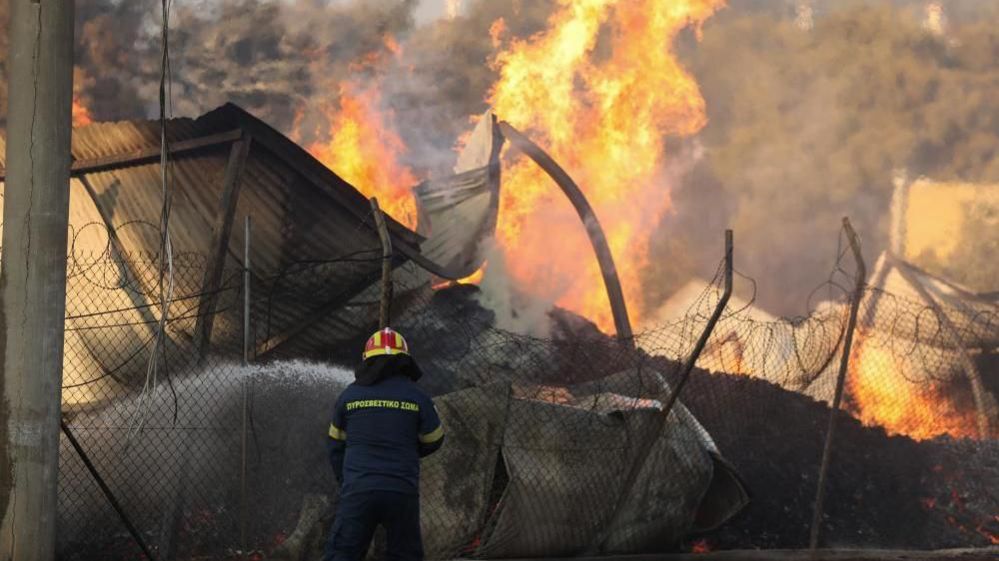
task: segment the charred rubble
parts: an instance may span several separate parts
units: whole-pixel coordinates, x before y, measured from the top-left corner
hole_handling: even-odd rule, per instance
[[[925,442],[887,434],[882,427],[867,427],[844,411],[839,416],[824,517],[826,543],[831,546],[930,549],[993,545],[999,536],[999,444],[996,440],[977,441],[943,436]],[[752,499],[747,508],[726,525],[700,536],[718,548],[794,548],[807,546],[817,475],[829,414],[827,404],[761,379],[695,368],[679,399],[706,430],[745,483]],[[489,332],[491,312],[476,304],[477,287],[458,286],[437,292],[419,318],[403,326],[424,341],[435,341],[424,360],[428,387],[442,392],[445,378],[461,386],[474,384],[479,373],[455,369],[457,380],[437,367],[456,355],[477,355],[465,364],[479,371],[486,362],[494,369],[489,376],[513,370],[542,376],[537,382],[557,385],[591,382],[630,363],[663,373],[671,383],[680,363],[623,348],[616,340],[601,334],[592,323],[563,309],[552,310],[553,339],[544,356],[528,356],[518,352],[473,350],[458,332]],[[483,356],[518,357],[521,363],[501,368]],[[637,397],[656,398],[650,387],[632,388]],[[506,344],[518,346],[516,336]]]

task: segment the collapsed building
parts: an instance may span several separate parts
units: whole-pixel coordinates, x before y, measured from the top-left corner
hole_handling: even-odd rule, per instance
[[[235,105],[226,105],[197,119],[173,119],[166,128],[170,156],[165,191],[160,182],[159,123],[146,121],[92,124],[73,131],[63,403],[66,422],[126,512],[162,551],[231,546],[239,525],[233,512],[247,499],[246,481],[255,481],[254,510],[268,515],[249,524],[253,541],[293,526],[307,492],[332,490],[321,453],[327,405],[344,382],[342,377],[249,378],[235,363],[248,319],[239,303],[246,290],[254,295],[249,353],[255,362],[314,359],[351,363],[361,340],[376,328],[381,263],[380,244],[368,199],[290,140]],[[660,550],[675,545],[691,531],[714,529],[739,512],[749,500],[743,484],[703,426],[680,403],[665,417],[661,400],[670,384],[654,370],[631,369],[613,353],[635,354],[614,340],[613,351],[580,376],[578,357],[566,359],[560,343],[543,344],[490,330],[490,319],[459,285],[435,292],[438,282],[462,278],[482,267],[479,245],[495,228],[500,184],[499,152],[503,139],[493,115],[485,114],[451,175],[415,187],[420,215],[416,232],[389,218],[396,323],[421,343],[418,353],[451,435],[446,451],[427,462],[423,510],[428,552],[442,558],[463,554],[487,557]],[[106,551],[123,536],[82,464],[64,442],[61,464],[60,520],[63,549],[80,558]],[[246,473],[248,399],[244,392],[242,444],[231,427],[240,414],[240,385],[254,384],[253,413],[256,464]],[[192,518],[217,517],[212,539],[191,536]],[[457,339],[432,337],[441,328],[465,332],[463,354],[446,347]],[[566,340],[577,339],[583,318],[568,318]],[[169,245],[160,224],[165,196],[169,197]],[[231,477],[243,454],[243,479]],[[292,433],[270,449],[261,442]],[[470,306],[477,318],[460,318]],[[238,281],[248,271],[249,285]]]

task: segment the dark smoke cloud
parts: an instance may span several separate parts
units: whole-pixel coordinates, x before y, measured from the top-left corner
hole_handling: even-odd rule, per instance
[[[557,4],[554,0],[515,0],[509,1],[477,0],[466,3],[461,16],[452,20],[442,19],[424,26],[413,33],[404,45],[402,56],[394,62],[382,84],[386,102],[402,137],[409,149],[406,162],[415,168],[427,168],[432,172],[441,172],[453,165],[454,154],[452,149],[457,138],[470,129],[469,118],[485,111],[487,94],[498,75],[489,63],[495,51],[490,32],[496,21],[503,20],[503,39],[525,38],[543,30],[549,16]]]
[[[689,33],[680,48],[683,61],[694,73],[707,101],[709,125],[696,139],[670,139],[668,150],[673,156],[703,150],[703,159],[672,188],[675,210],[661,225],[652,239],[646,307],[652,309],[692,277],[712,274],[721,256],[721,231],[728,226],[736,228],[739,267],[758,281],[758,303],[779,314],[803,313],[811,289],[826,279],[834,263],[840,217],[849,215],[864,239],[866,255],[871,264],[884,247],[893,169],[905,167],[912,176],[979,181],[999,180],[999,106],[994,95],[999,77],[999,33],[991,22],[999,21],[999,5],[969,0],[944,1],[945,33],[937,36],[924,27],[926,0],[735,0],[706,24],[702,42]],[[401,70],[385,83],[387,98],[416,165],[441,159],[446,164],[451,142],[467,128],[465,119],[483,110],[488,90],[496,76],[488,62],[494,50],[488,29],[502,17],[511,36],[526,37],[543,29],[555,3],[479,2],[466,6],[466,17],[436,23],[415,33],[406,44]],[[966,277],[999,276],[999,271],[981,273],[978,260],[965,266]],[[806,8],[813,18],[811,31],[802,30],[800,18]]]
[[[299,111],[306,119],[315,116],[316,108],[337,101],[336,83],[358,71],[350,63],[385,50],[386,36],[402,37],[412,31],[415,0],[369,0],[347,3],[316,0],[229,0],[214,2],[175,2],[171,20],[171,50],[174,115],[192,117],[231,100],[288,133]],[[160,2],[153,0],[77,0],[75,92],[95,120],[119,120],[152,117],[157,114],[160,65]],[[6,70],[6,32],[0,39],[0,65]],[[6,30],[8,0],[0,0],[0,22]],[[0,103],[6,104],[6,78],[0,84]]]
[[[155,98],[143,102],[139,88],[143,80],[152,80],[158,73],[159,57],[152,52],[152,40],[148,27],[143,25],[158,4],[152,0],[131,0],[124,2],[108,0],[78,0],[76,4],[74,92],[87,106],[94,117],[109,120],[145,117],[147,112],[145,106],[155,102]],[[0,128],[5,128],[7,112],[9,0],[0,0],[0,76]]]
[[[102,120],[116,120],[145,117],[156,101],[156,96],[144,100],[142,96],[143,83],[158,80],[159,57],[153,49],[158,46],[158,39],[155,35],[155,25],[143,26],[150,14],[157,13],[158,2],[151,0],[132,0],[125,2],[113,2],[109,0],[81,0],[76,3],[76,38],[74,88],[77,97],[90,111],[93,117]]]
[[[206,18],[196,9],[179,10],[175,26],[176,52],[175,81],[180,84],[175,96],[178,112],[191,115],[228,101],[236,103],[282,130],[289,131],[297,113],[304,110],[306,119],[318,119],[323,105],[336,102],[339,95],[337,84],[366,70],[352,65],[356,61],[386,53],[386,37],[399,40],[411,31],[413,24],[412,12],[417,1],[383,0],[329,4],[312,0],[289,3],[260,0],[241,0],[222,3],[215,17]]]
[[[945,0],[945,32],[936,35],[923,27],[927,0],[734,0],[708,22],[700,42],[691,33],[680,42],[681,57],[696,77],[707,103],[709,126],[695,139],[669,139],[670,154],[704,151],[700,162],[673,186],[674,209],[653,236],[646,307],[653,308],[691,277],[711,274],[721,255],[721,230],[730,224],[736,231],[738,266],[759,281],[759,304],[779,313],[801,313],[809,291],[829,274],[841,215],[850,215],[863,237],[869,262],[884,248],[893,169],[906,168],[911,176],[999,182],[999,26],[999,4],[974,0]],[[231,100],[289,134],[298,119],[298,139],[306,144],[327,134],[324,111],[337,106],[339,83],[345,80],[379,85],[384,106],[409,149],[406,161],[420,174],[437,173],[452,165],[454,141],[469,128],[468,117],[479,114],[497,73],[489,64],[494,51],[489,29],[502,18],[506,37],[527,37],[543,29],[556,0],[468,0],[460,17],[414,27],[412,13],[418,1],[222,0],[213,2],[176,2],[172,27],[175,114],[193,116]],[[152,0],[78,0],[77,90],[97,121],[155,116],[159,67],[159,2]],[[401,42],[401,54],[391,54],[384,41],[389,34]],[[0,69],[6,64],[6,34],[0,34]],[[6,83],[0,81],[0,115],[5,115]],[[8,0],[0,0],[0,24],[6,27]],[[799,26],[804,11],[813,18],[810,31]],[[985,270],[975,278],[999,278],[999,271]]]

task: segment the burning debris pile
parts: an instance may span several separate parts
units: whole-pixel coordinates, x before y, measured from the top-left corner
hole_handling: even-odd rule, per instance
[[[846,412],[840,415],[824,521],[828,543],[849,547],[937,548],[992,545],[999,541],[999,496],[990,490],[999,484],[999,441],[992,438],[969,440],[946,435],[920,440],[890,434],[883,425],[867,426]],[[725,526],[702,536],[719,548],[793,548],[807,545],[819,461],[829,414],[828,405],[809,396],[742,373],[712,372],[697,368],[680,399],[702,425],[748,487],[752,499],[747,509]],[[596,379],[627,364],[664,374],[672,382],[683,353],[666,357],[662,349],[689,348],[703,321],[702,309],[711,307],[717,292],[709,291],[687,311],[686,319],[639,335],[640,347],[660,349],[658,356],[621,349],[621,345],[563,310],[553,314],[553,340],[504,338],[489,329],[465,329],[457,336],[444,328],[427,331],[425,325],[456,325],[464,318],[481,327],[488,326],[490,312],[477,305],[475,287],[457,287],[435,294],[432,303],[407,328],[431,341],[451,340],[448,345],[435,346],[424,358],[431,384],[440,379],[437,370],[462,373],[467,385],[522,375],[555,386]],[[736,308],[726,320],[730,325],[741,323],[747,330],[766,329],[747,309]],[[644,399],[657,399],[659,395],[645,387],[627,394]],[[929,427],[938,416],[927,410],[922,417]],[[916,400],[905,402],[912,407],[924,406]],[[725,331],[711,338],[718,345]],[[975,435],[973,415],[967,428]],[[704,365],[715,364],[710,354]],[[931,406],[946,409],[946,402]]]
[[[865,424],[921,440],[947,435],[958,438],[996,438],[999,434],[997,401],[999,390],[994,377],[997,343],[995,326],[999,320],[999,300],[987,292],[979,294],[948,279],[923,270],[903,258],[905,236],[894,227],[893,248],[877,258],[860,300],[858,323],[846,386],[847,409]],[[698,364],[707,369],[759,378],[830,404],[833,400],[849,309],[841,298],[819,302],[809,316],[786,322],[758,308],[754,302],[737,298],[729,306],[736,311],[720,321]],[[691,283],[669,300],[657,313],[658,322],[680,324],[712,288],[704,282]],[[899,185],[891,222],[900,225],[906,215],[907,184]],[[676,353],[668,341],[638,338],[638,345],[651,354]],[[831,295],[841,294],[840,286],[854,283],[854,278],[842,278],[842,265],[838,262],[826,287]],[[702,308],[695,315],[697,325],[704,326],[708,316]],[[956,202],[938,195],[937,204]],[[927,227],[919,226],[925,239]]]

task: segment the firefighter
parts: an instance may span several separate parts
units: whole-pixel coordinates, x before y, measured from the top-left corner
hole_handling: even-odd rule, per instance
[[[355,381],[342,392],[336,403],[328,435],[329,457],[340,488],[339,502],[324,554],[324,561],[359,561],[365,557],[376,526],[384,527],[387,539],[387,559],[422,561],[423,555],[419,508],[419,460],[439,449],[443,442],[444,432],[432,399],[415,384],[422,373],[411,356],[405,339],[391,328],[384,328],[371,336],[366,343],[362,361],[355,371]]]

